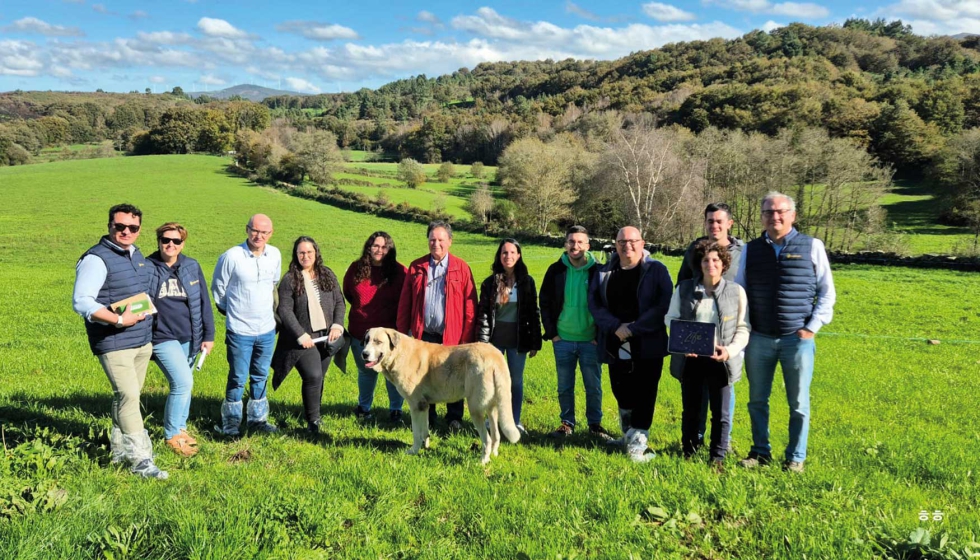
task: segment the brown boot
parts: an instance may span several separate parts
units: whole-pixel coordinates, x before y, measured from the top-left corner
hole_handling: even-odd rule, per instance
[[[176,453],[184,457],[192,457],[198,452],[198,448],[187,438],[189,437],[185,432],[181,432],[164,442]]]

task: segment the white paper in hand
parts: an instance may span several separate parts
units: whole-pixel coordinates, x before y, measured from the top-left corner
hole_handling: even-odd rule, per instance
[[[195,366],[195,371],[200,371],[202,368],[206,357],[208,353],[206,349],[202,349],[198,359]]]

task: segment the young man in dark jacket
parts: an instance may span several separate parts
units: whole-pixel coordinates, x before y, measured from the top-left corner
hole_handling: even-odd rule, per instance
[[[570,436],[575,425],[575,375],[576,363],[581,369],[586,395],[586,416],[590,433],[605,440],[610,440],[611,436],[602,427],[602,403],[601,366],[598,360],[595,323],[588,307],[588,286],[597,269],[596,261],[589,252],[589,237],[586,228],[574,225],[566,231],[565,251],[557,262],[551,265],[545,275],[539,296],[539,302],[545,339],[553,342],[556,362],[558,394],[561,423],[552,435],[559,437]]]

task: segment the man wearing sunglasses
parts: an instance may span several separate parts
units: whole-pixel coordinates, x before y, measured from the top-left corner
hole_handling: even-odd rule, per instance
[[[111,413],[113,426],[109,437],[113,463],[128,462],[133,473],[147,478],[166,479],[169,475],[156,467],[153,461],[152,444],[145,429],[140,409],[140,395],[152,349],[152,321],[148,321],[146,313],[134,314],[129,308],[116,312],[110,308],[111,304],[139,294],[149,292],[152,274],[151,268],[135,245],[140,233],[142,212],[131,204],[120,204],[109,209],[108,234],[83,254],[76,265],[76,279],[73,292],[73,309],[84,318],[90,347],[105,371],[114,392]]]
[[[230,249],[220,256],[213,275],[212,293],[215,304],[220,312],[226,316],[226,343],[229,368],[225,400],[221,407],[222,425],[215,428],[226,436],[239,436],[243,412],[243,397],[246,381],[249,385],[250,397],[247,408],[247,427],[255,431],[274,432],[277,428],[268,421],[269,406],[266,396],[266,386],[275,344],[275,322],[273,293],[282,275],[280,250],[267,244],[273,232],[272,220],[264,214],[255,214],[249,221],[245,229],[247,241]]]

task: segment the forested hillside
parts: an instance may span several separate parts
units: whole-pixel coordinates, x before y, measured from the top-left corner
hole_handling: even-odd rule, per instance
[[[0,165],[25,163],[46,147],[101,140],[131,154],[237,151],[239,164],[254,170],[256,178],[299,183],[308,178],[322,187],[331,184],[331,167],[340,159],[334,146],[375,152],[388,159],[501,165],[496,179],[518,207],[519,222],[542,233],[574,221],[605,233],[623,220],[641,224],[651,240],[675,244],[699,229],[688,217],[707,199],[731,201],[741,234],[755,234],[753,204],[764,188],[794,191],[803,207],[800,223],[833,240],[836,248],[881,247],[874,236],[883,232],[888,219],[877,205],[893,174],[925,181],[944,201],[939,210],[947,222],[970,226],[980,239],[980,38],[921,37],[899,21],[851,19],[843,24],[821,27],[793,24],[769,32],[755,31],[736,39],[677,43],[610,61],[578,60],[486,63],[436,78],[419,76],[352,93],[267,98],[261,104],[188,97],[178,88],[167,94],[72,94],[17,92],[0,95]],[[626,164],[646,165],[639,178],[621,172]]]

